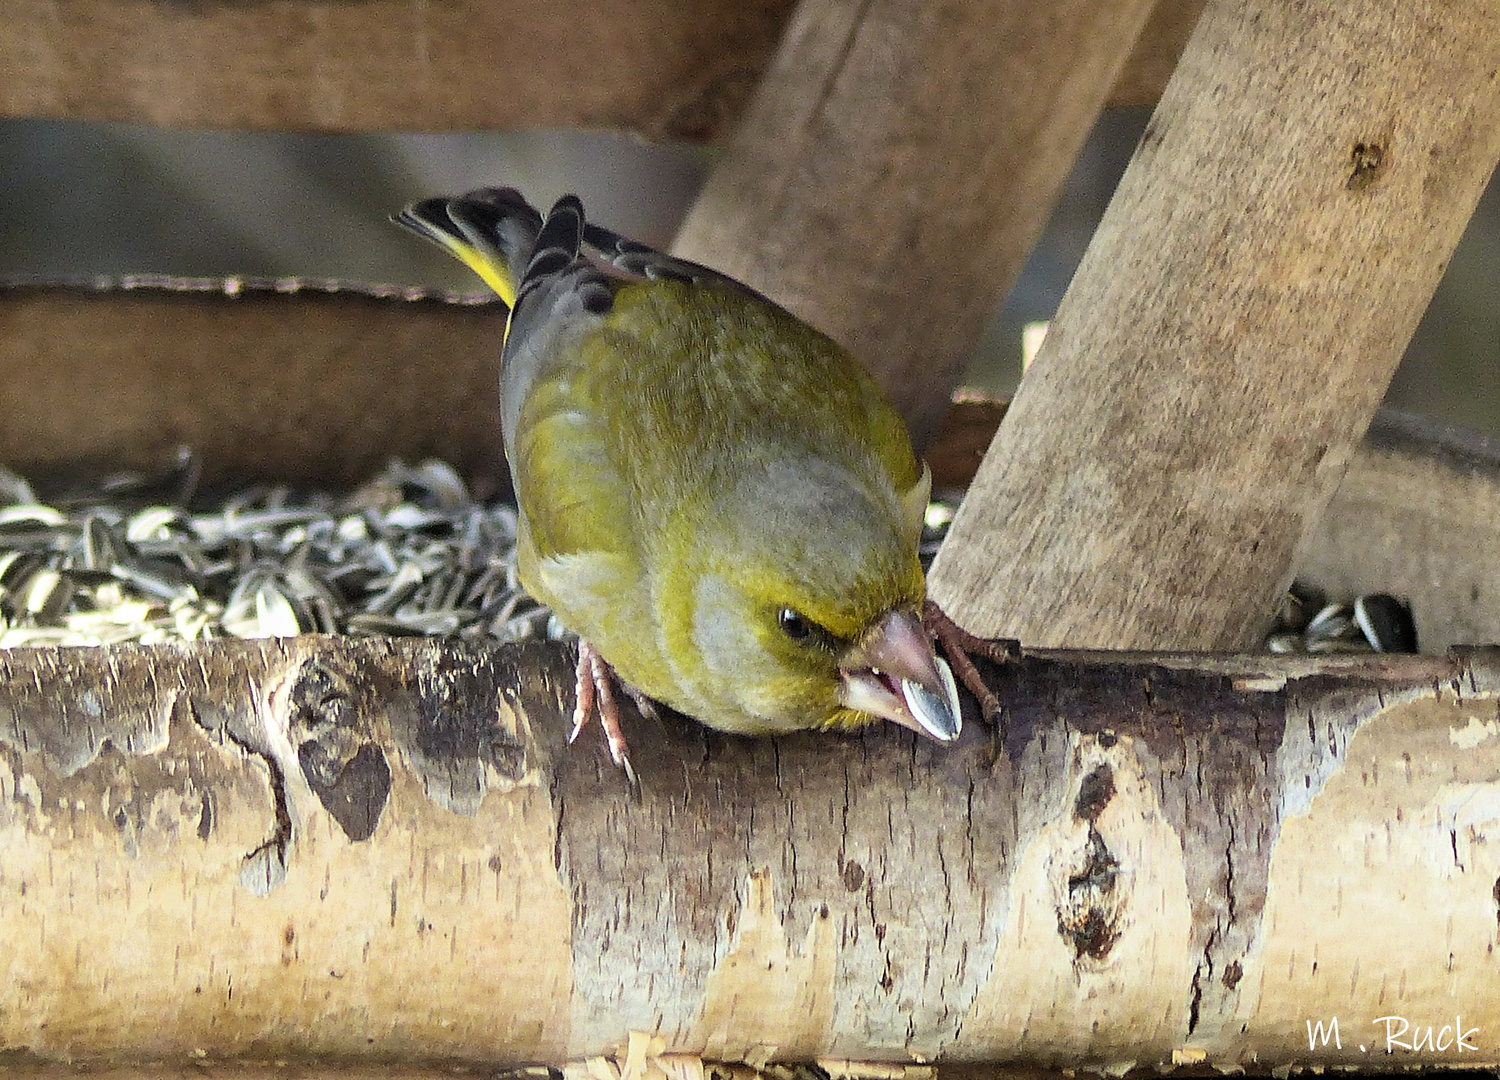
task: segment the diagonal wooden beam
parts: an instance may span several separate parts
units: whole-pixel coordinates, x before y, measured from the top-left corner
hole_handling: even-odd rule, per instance
[[[1208,6],[980,472],[930,577],[933,595],[975,632],[1049,645],[1228,649],[1253,645],[1290,574],[1295,545],[1339,483],[1500,154],[1500,3],[1414,6],[1394,0],[1307,4],[1214,0]]]

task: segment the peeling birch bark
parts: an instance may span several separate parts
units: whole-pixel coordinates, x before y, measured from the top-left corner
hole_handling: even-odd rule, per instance
[[[565,747],[573,655],[564,645],[493,649],[452,643],[308,638],[283,641],[3,653],[0,668],[0,1049],[31,1062],[235,1061],[557,1063],[616,1053],[634,1031],[660,1036],[668,1052],[747,1061],[820,1057],[1081,1067],[1500,1064],[1500,651],[1476,650],[1446,657],[1230,657],[1038,652],[986,673],[1004,704],[1004,725],[990,733],[972,715],[957,746],[942,748],[887,725],[854,736],[728,737],[676,718],[624,718],[644,790],[634,800],[593,732]],[[1340,1039],[1309,1048],[1309,1025],[1337,1020]],[[1386,1055],[1387,1016],[1409,1025]]]

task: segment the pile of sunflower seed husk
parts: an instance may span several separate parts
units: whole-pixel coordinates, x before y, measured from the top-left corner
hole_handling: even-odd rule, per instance
[[[568,635],[548,610],[521,591],[515,567],[516,511],[512,504],[476,502],[452,466],[432,459],[414,467],[394,461],[383,473],[346,495],[301,491],[282,485],[253,485],[210,498],[195,494],[200,461],[185,449],[165,475],[118,474],[40,495],[24,478],[0,467],[0,647],[294,636],[307,632],[395,636],[455,636],[503,642]],[[930,506],[920,548],[924,564],[930,563],[954,514],[953,500]]]
[[[1360,595],[1350,604],[1329,602],[1321,591],[1300,583],[1295,583],[1279,605],[1276,625],[1265,642],[1272,653],[1317,653],[1362,652],[1413,653],[1418,652],[1416,628],[1409,604],[1382,592]]]
[[[284,485],[253,485],[210,498],[194,497],[199,461],[184,450],[166,477],[119,474],[40,496],[26,480],[0,467],[0,647],[294,636],[310,632],[386,636],[455,636],[504,642],[569,636],[553,615],[521,590],[515,569],[516,509],[508,503],[477,503],[452,466],[432,459],[414,467],[393,461],[382,474],[344,495],[296,490]],[[1417,651],[1410,607],[1383,593],[1358,597],[1351,605],[1328,603],[1318,591],[1295,584],[1281,606],[1267,646],[1272,652]],[[948,497],[929,504],[919,549],[924,566],[929,565],[953,520],[957,499]]]
[[[452,467],[436,460],[412,467],[393,462],[382,474],[343,497],[266,484],[235,490],[213,499],[193,498],[197,460],[185,452],[179,459],[177,490],[165,491],[159,477],[118,476],[41,499],[23,478],[0,468],[0,647],[289,636],[309,632],[361,635],[432,635],[511,641],[566,633],[548,611],[521,592],[515,569],[516,510],[511,505],[477,503]]]

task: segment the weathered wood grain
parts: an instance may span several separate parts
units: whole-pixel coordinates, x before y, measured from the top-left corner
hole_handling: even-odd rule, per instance
[[[1252,646],[1292,570],[1293,548],[1333,495],[1500,153],[1500,5],[1414,6],[1396,1],[1330,4],[1210,2],[1001,428],[930,577],[933,595],[973,630],[1049,645],[1225,649]]]
[[[179,444],[201,452],[207,480],[258,478],[329,485],[359,483],[394,458],[441,457],[456,465],[481,493],[508,489],[499,432],[498,369],[505,308],[364,295],[364,287],[310,284],[292,293],[261,284],[202,282],[202,291],[156,288],[99,291],[53,286],[0,288],[0,374],[9,404],[0,432],[0,462],[25,474],[157,468]]]
[[[0,654],[0,1044],[17,1060],[105,1065],[257,1062],[554,1063],[614,1052],[634,1029],[659,1035],[669,1050],[732,1059],[831,1057],[1107,1068],[1192,1061],[1228,1068],[1367,1063],[1349,1033],[1394,1010],[1425,1026],[1462,1016],[1488,1036],[1475,1051],[1398,1052],[1387,1064],[1500,1064],[1500,977],[1488,955],[1495,936],[1500,818],[1500,656],[1277,658],[1033,653],[988,675],[1005,705],[1003,728],[990,735],[972,718],[959,744],[943,749],[886,724],[854,737],[732,738],[676,718],[624,718],[643,788],[634,799],[593,732],[565,747],[573,651],[560,645],[484,649],[454,643],[307,638],[280,641]],[[1304,1018],[1340,1016],[1345,1047],[1307,1049]]]
[[[918,445],[930,443],[975,346],[1040,234],[1054,199],[1153,5],[1149,0],[1076,0],[1038,4],[1023,0],[959,2],[803,0],[732,142],[683,224],[673,250],[747,282],[854,351],[871,369],[907,419]]]
[[[1141,32],[1125,65],[1110,92],[1108,107],[1124,107],[1152,105],[1159,99],[1176,66],[1205,5],[1205,0],[1157,0],[1145,27]]]
[[[1500,444],[1495,439],[1382,407],[1355,452],[1349,467],[1326,509],[1307,526],[1294,558],[1294,578],[1345,604],[1361,594],[1387,592],[1411,602],[1423,652],[1437,655],[1452,647],[1500,640],[1500,568],[1493,557],[1495,536],[1500,535]],[[966,402],[955,405],[929,458],[937,487],[963,488],[1005,412],[1003,402]],[[1274,611],[1263,612],[1261,633],[1269,633],[1274,621]]]
[[[13,0],[6,8],[7,30],[0,41],[0,114],[146,122],[183,127],[337,131],[491,130],[572,127],[633,130],[657,137],[712,138],[738,115],[778,39],[792,0],[740,3],[733,0],[622,0],[584,10],[562,0],[494,4],[471,0],[310,0],[167,4],[136,0],[83,5],[69,0]]]
[[[653,138],[716,140],[727,137],[764,70],[795,5],[789,0],[674,0],[670,4],[630,0],[592,7],[583,18],[576,6],[556,0],[493,4],[470,0],[368,0],[357,5],[334,0],[169,4],[138,0],[83,5],[72,0],[10,0],[0,41],[0,115],[136,121],[184,127],[338,131],[599,128],[631,130]],[[1155,101],[1196,18],[1202,0],[1165,0],[1119,81],[1118,105]]]

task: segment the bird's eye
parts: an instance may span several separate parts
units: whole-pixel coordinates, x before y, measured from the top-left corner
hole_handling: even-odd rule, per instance
[[[791,608],[782,608],[779,613],[778,620],[779,627],[788,638],[799,643],[805,643],[811,640],[815,633],[815,628],[812,622],[800,613]]]

